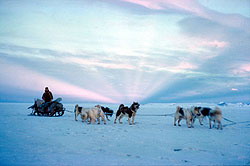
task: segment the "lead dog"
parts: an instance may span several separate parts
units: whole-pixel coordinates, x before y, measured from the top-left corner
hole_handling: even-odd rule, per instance
[[[174,126],[176,126],[176,122],[178,119],[178,126],[181,126],[180,123],[181,120],[184,119],[186,120],[187,127],[190,128],[192,127],[193,129],[193,116],[189,108],[183,108],[179,106],[177,106],[174,118]]]
[[[77,104],[75,107],[75,119],[77,122],[77,117],[80,113],[83,122],[84,122],[88,119],[89,119],[89,123],[95,123],[97,119],[98,120],[98,124],[100,124],[100,118],[102,118],[102,122],[103,120],[105,125],[106,123],[106,122],[103,111],[101,110],[99,105],[96,106],[92,108],[87,108],[79,107]]]
[[[134,124],[134,120],[136,115],[136,113],[139,108],[140,104],[137,102],[133,102],[133,103],[128,109],[128,107],[123,105],[123,104],[120,105],[118,111],[117,109],[116,117],[114,122],[115,124],[117,119],[118,119],[120,124],[122,123],[121,121],[122,117],[127,116],[128,116],[128,121],[129,125],[130,125]],[[132,116],[132,123],[130,122],[131,118]]]

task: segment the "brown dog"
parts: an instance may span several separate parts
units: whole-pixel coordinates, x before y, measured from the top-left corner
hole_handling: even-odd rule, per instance
[[[221,124],[222,118],[222,112],[220,108],[219,107],[215,107],[215,109],[211,110],[208,117],[209,117],[209,126],[211,130],[212,126],[212,123],[211,125],[212,120],[214,122],[214,126],[215,126],[217,122],[218,124],[217,129],[221,129],[222,131],[222,122]]]

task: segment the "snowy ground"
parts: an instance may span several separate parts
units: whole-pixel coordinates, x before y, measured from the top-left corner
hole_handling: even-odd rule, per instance
[[[147,115],[164,115],[174,113],[176,106],[175,104],[151,104],[141,105],[137,116],[135,125],[128,125],[125,117],[122,124],[113,124],[114,117],[105,125],[89,125],[85,124],[80,121],[74,121],[74,114],[67,111],[63,117],[44,117],[26,116],[32,111],[27,109],[32,103],[21,104],[13,103],[0,103],[0,165],[250,165],[250,106],[230,105],[222,107],[224,117],[234,122],[223,120],[224,130],[208,129],[208,120],[205,120],[205,126],[200,126],[196,120],[195,128],[187,128],[183,120],[181,127],[173,126],[173,116],[144,116]],[[74,104],[64,104],[67,110],[73,111]],[[116,111],[119,105],[105,105],[110,107]],[[195,104],[202,106],[215,106],[211,104]],[[191,106],[191,104],[178,104],[182,106]],[[91,106],[94,104],[86,104],[86,106]]]

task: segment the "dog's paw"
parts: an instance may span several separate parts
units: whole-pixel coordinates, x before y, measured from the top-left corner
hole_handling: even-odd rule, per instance
[[[176,124],[173,125],[176,126]]]

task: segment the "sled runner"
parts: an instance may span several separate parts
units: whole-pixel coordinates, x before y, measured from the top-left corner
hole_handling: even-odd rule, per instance
[[[49,102],[44,102],[43,100],[39,99],[37,99],[35,100],[33,105],[28,108],[29,110],[31,107],[32,111],[30,115],[43,116],[62,116],[64,114],[65,108],[63,108],[63,104],[59,102],[63,101],[62,100],[62,98],[57,98],[56,100]]]

